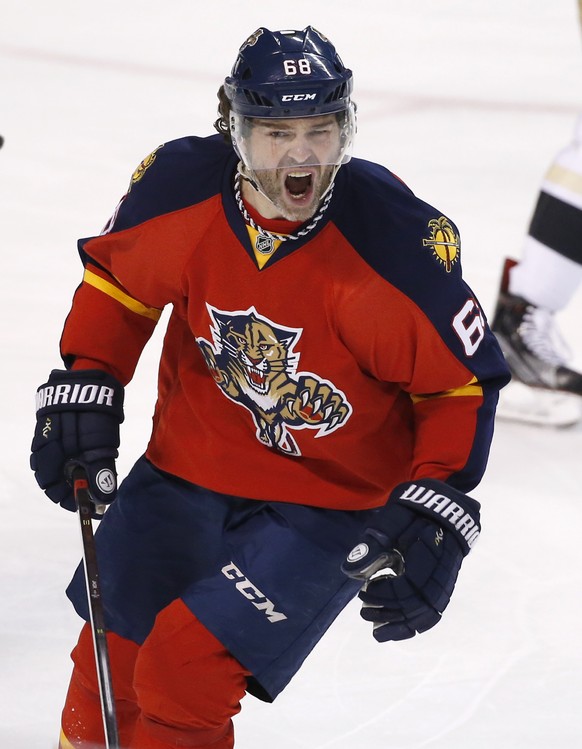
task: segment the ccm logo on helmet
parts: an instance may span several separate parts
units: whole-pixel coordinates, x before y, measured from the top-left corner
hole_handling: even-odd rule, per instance
[[[302,101],[314,101],[317,97],[317,93],[300,93],[296,94],[287,94],[281,96],[281,102]]]

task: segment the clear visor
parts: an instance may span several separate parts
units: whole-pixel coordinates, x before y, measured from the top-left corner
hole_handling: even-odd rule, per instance
[[[353,142],[356,127],[354,105],[350,104],[348,109],[335,113],[298,118],[253,118],[234,113],[230,114],[230,131],[234,148],[247,169],[253,172],[257,172],[295,167],[339,166],[350,161]]]

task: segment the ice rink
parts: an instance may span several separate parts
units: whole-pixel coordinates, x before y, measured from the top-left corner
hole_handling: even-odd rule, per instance
[[[454,218],[462,233],[464,274],[490,316],[504,256],[518,256],[541,178],[556,150],[569,141],[582,97],[582,49],[575,0],[400,0],[253,2],[198,3],[191,0],[144,1],[4,0],[0,26],[0,131],[6,142],[0,153],[0,201],[2,380],[0,455],[0,742],[3,749],[54,749],[70,667],[69,653],[80,624],[62,592],[81,553],[76,519],[44,498],[27,466],[34,423],[34,391],[59,364],[58,341],[82,269],[76,255],[76,238],[97,234],[125,190],[134,167],[158,144],[184,134],[210,135],[216,107],[216,90],[233,63],[239,44],[260,24],[275,29],[313,25],[331,37],[354,74],[360,126],[355,155],[382,162],[402,177],[418,195]],[[402,644],[376,644],[355,602],[343,614],[282,696],[271,706],[247,697],[236,723],[237,749],[545,749],[582,747],[582,553],[582,426],[558,430],[498,422],[487,478],[473,494],[482,502],[484,534],[463,568],[455,596],[439,627]],[[144,449],[149,435],[160,336],[149,345],[128,394],[119,470],[123,476]],[[582,365],[582,293],[558,319]]]

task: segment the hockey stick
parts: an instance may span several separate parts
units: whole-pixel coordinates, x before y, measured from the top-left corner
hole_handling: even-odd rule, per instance
[[[108,649],[99,579],[99,575],[92,523],[92,513],[95,507],[91,500],[85,470],[77,465],[73,470],[72,475],[75,499],[78,509],[83,551],[83,560],[95,654],[98,682],[106,744],[106,749],[119,749],[119,741]]]

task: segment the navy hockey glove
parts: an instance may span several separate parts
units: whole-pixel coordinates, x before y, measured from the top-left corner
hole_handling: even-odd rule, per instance
[[[109,504],[116,498],[117,478],[115,465],[120,441],[119,426],[123,419],[123,405],[124,389],[117,379],[102,370],[86,370],[72,371],[52,370],[48,382],[37,389],[37,420],[30,463],[38,483],[52,501],[74,512],[76,507],[71,481],[72,468],[79,464],[86,470],[92,501],[97,505]],[[101,517],[96,511],[94,517]]]
[[[341,568],[349,577],[365,581],[359,596],[363,603],[361,614],[364,619],[374,623],[373,637],[380,642],[406,639],[429,629],[439,622],[442,613],[449,603],[463,558],[467,555],[479,535],[479,502],[438,480],[425,479],[398,485],[391,493],[387,504],[376,512],[360,543],[352,550]]]

